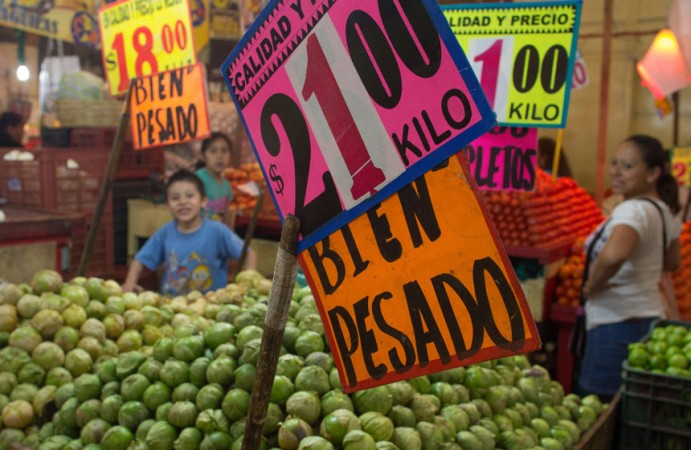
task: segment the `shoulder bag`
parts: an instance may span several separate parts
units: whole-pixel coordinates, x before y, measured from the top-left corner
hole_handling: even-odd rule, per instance
[[[579,301],[579,305],[576,311],[576,318],[570,338],[569,349],[573,356],[578,359],[582,358],[585,350],[586,332],[585,299],[582,288],[587,282],[593,253],[595,245],[598,242],[607,226],[608,218],[596,233],[588,246],[586,253],[585,265],[583,272],[580,296]]]

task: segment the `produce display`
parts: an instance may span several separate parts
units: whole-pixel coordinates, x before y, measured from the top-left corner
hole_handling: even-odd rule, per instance
[[[681,318],[688,321],[691,320],[691,222],[685,222],[680,235],[681,257],[681,265],[679,270],[673,274],[674,288],[675,294]]]
[[[240,449],[258,358],[271,282],[254,271],[243,271],[224,289],[204,295],[197,292],[169,299],[151,292],[123,294],[117,282],[81,277],[65,283],[55,271],[40,271],[29,285],[3,284],[0,289],[0,450],[10,449],[15,442],[39,450]],[[295,288],[264,428],[262,448],[375,450],[532,449],[562,450],[572,447],[606,407],[594,396],[564,395],[563,389],[541,366],[531,366],[525,355],[513,356],[348,394],[343,394],[314,298],[308,288]]]
[[[555,289],[556,300],[557,304],[575,307],[579,306],[583,274],[585,263],[585,258],[584,245],[585,237],[579,237],[573,242],[570,253],[565,262],[559,269],[557,276],[557,285]]]
[[[627,361],[630,368],[691,378],[691,370],[689,370],[691,361],[691,329],[682,325],[673,324],[653,328],[647,340],[630,344],[628,348],[629,351]]]
[[[493,221],[504,244],[509,246],[551,248],[564,243],[568,244],[578,237],[588,235],[603,219],[601,212],[590,195],[571,178],[559,177],[553,183],[551,175],[537,168],[535,190],[531,192],[513,191],[483,191]]]
[[[251,163],[245,163],[236,168],[229,168],[225,170],[224,175],[229,182],[234,196],[232,204],[240,212],[251,214],[257,202],[259,189],[266,189],[265,181],[259,165],[256,161]],[[275,214],[275,210],[265,212]],[[255,187],[249,187],[249,185],[255,183]]]

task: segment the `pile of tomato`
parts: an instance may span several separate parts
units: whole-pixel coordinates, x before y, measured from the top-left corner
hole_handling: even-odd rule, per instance
[[[680,237],[681,255],[681,262],[680,269],[673,274],[675,295],[682,320],[691,320],[691,221],[684,224]]]
[[[555,295],[557,304],[575,307],[579,304],[583,273],[585,262],[585,254],[583,248],[585,237],[579,237],[573,242],[570,253],[565,263],[561,266],[557,274],[557,282],[555,290]]]
[[[552,248],[572,242],[578,237],[588,235],[603,219],[601,212],[590,195],[572,179],[564,177],[558,178],[553,181],[551,176],[538,168],[535,191],[531,192],[507,191],[483,191],[490,214],[504,244],[509,246],[547,248]]]

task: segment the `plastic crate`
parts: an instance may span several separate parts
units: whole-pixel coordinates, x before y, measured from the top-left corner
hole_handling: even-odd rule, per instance
[[[40,135],[42,146],[49,147],[57,147],[62,148],[69,147],[71,142],[71,128],[50,128],[41,126]]]
[[[97,205],[105,175],[109,152],[104,152],[99,148],[86,147],[82,148],[41,148],[33,151],[35,159],[31,161],[0,161],[0,193],[8,199],[8,204],[15,206],[37,207],[55,211],[69,211],[83,213],[89,226]],[[92,275],[106,276],[112,273],[114,268],[114,260],[112,191],[104,204],[102,222],[93,247],[87,274]],[[87,235],[87,230],[75,230],[72,237],[72,244],[69,273],[73,274],[77,270]]]
[[[40,207],[42,204],[42,193],[40,177],[40,169],[38,161],[0,161],[0,197],[4,198],[11,205],[18,205],[32,207]]]
[[[163,148],[156,148],[137,151],[133,147],[131,142],[126,142],[123,146],[119,160],[115,176],[116,179],[134,179],[149,178],[154,174],[163,174],[164,168],[164,152]]]
[[[72,147],[105,147],[110,150],[114,141],[117,132],[117,128],[73,128],[71,134],[70,142]]]
[[[638,449],[653,450],[683,450],[691,448],[691,378],[656,373],[632,368],[624,360],[622,373],[623,384],[620,425],[620,437],[621,449],[628,450]],[[659,320],[653,323],[650,331],[642,341],[648,340],[654,328],[672,325],[681,325],[687,328],[691,327],[691,323],[687,322]]]
[[[104,218],[99,227],[86,270],[84,275],[110,278],[114,272],[115,259],[114,252],[114,239],[113,226],[111,221]],[[67,278],[72,278],[76,275],[86,243],[86,239],[88,235],[88,228],[91,224],[91,219],[89,217],[86,229],[76,230],[72,236],[72,244],[70,256],[70,264]]]

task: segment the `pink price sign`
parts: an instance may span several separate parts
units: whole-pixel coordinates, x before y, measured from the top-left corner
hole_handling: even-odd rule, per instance
[[[538,133],[537,128],[513,127],[498,126],[464,148],[468,160],[471,166],[471,173],[481,190],[507,190],[530,191],[535,189],[537,158],[537,145]]]
[[[437,4],[431,0],[383,0],[377,1],[354,0],[271,1],[223,64],[222,73],[239,111],[281,216],[293,214],[300,218],[302,235],[299,250],[303,250],[329,235],[453,154],[495,125],[494,117],[477,80]]]

